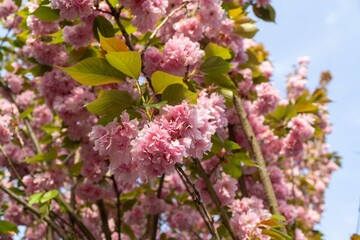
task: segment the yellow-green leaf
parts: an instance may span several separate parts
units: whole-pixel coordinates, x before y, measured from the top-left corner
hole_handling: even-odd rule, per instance
[[[133,102],[132,99],[131,95],[127,92],[116,90],[109,90],[100,95],[99,98],[92,102],[86,105],[86,107],[91,113],[99,115],[120,115],[123,111],[131,106]]]
[[[169,86],[173,84],[180,84],[186,88],[187,89],[188,88],[186,84],[183,82],[183,78],[181,77],[172,75],[165,72],[160,71],[156,71],[152,76],[151,78],[151,82],[153,86],[156,95],[157,94],[162,94],[165,89]]]
[[[16,224],[11,223],[7,221],[1,220],[0,221],[0,234],[8,234],[17,233],[19,232]]]
[[[181,103],[183,100],[187,100],[192,104],[196,104],[197,98],[197,94],[193,92],[192,92],[186,88],[181,84],[173,84],[169,86],[163,91],[161,101],[167,100],[168,104],[172,105],[176,105]]]
[[[73,79],[82,84],[90,86],[96,86],[111,83],[121,82],[125,80],[125,75],[109,64],[105,59],[94,57],[90,57],[85,59],[73,66],[69,67],[58,67],[69,74]]]
[[[222,57],[212,56],[214,57],[209,58],[201,65],[200,70],[208,74],[215,75],[219,75],[228,73],[231,67],[231,64],[221,58]]]
[[[141,71],[141,56],[139,52],[133,51],[129,51],[131,52],[111,52],[107,54],[106,53],[106,58],[111,65],[120,71],[129,76],[133,78],[138,79],[140,75]]]
[[[51,7],[43,6],[39,6],[35,11],[30,14],[33,15],[40,19],[41,20],[47,22],[55,21],[55,20],[59,19],[60,15],[59,14],[59,10],[50,8]]]
[[[47,192],[41,197],[40,202],[43,203],[47,202],[56,197],[57,197],[58,193],[58,190],[54,189],[56,190],[51,190]]]
[[[115,37],[107,38],[101,35],[101,34],[99,31],[100,44],[103,49],[108,52],[126,52],[128,51],[128,47],[126,45],[124,41]]]
[[[205,59],[211,58],[211,57],[215,56],[220,57],[225,60],[230,59],[231,57],[230,51],[229,48],[225,48],[220,46],[213,43],[210,43],[206,46],[205,51]]]

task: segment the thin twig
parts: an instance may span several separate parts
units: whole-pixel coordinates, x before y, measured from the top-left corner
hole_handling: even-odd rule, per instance
[[[232,238],[232,239],[237,240],[239,239],[236,235],[230,223],[227,213],[223,207],[222,208],[221,202],[217,195],[209,178],[198,159],[193,159],[198,171],[197,172],[200,176],[205,182],[207,189],[208,192],[212,200],[221,216],[222,221],[229,232]]]
[[[10,197],[23,206],[31,212],[40,219],[42,219],[59,235],[62,239],[66,239],[66,238],[65,234],[61,232],[56,224],[47,216],[42,217],[38,209],[30,205],[22,199],[20,198],[13,192],[9,189],[4,186],[5,185],[0,184],[0,189],[10,196]]]
[[[111,176],[113,183],[113,185],[116,195],[117,200],[116,198],[117,214],[117,224],[118,240],[121,240],[121,228],[122,224],[121,217],[121,207],[120,194],[121,194],[118,188],[114,175]]]
[[[134,50],[134,48],[131,41],[130,37],[125,28],[121,22],[120,19],[120,15],[122,8],[119,9],[119,11],[115,8],[113,7],[109,1],[110,0],[106,0],[106,2],[108,5],[111,11],[111,15],[113,16],[117,24],[118,25],[121,32],[125,39],[125,42],[129,49],[132,51]]]
[[[214,225],[214,221],[212,217],[211,217],[204,204],[202,201],[201,196],[195,185],[190,180],[184,171],[179,164],[176,164],[175,167],[186,188],[193,200],[197,209],[202,217],[205,223],[209,230],[216,240],[220,239],[219,235],[218,234]],[[191,186],[192,190],[188,187]]]
[[[95,238],[89,230],[83,223],[82,221],[75,212],[72,208],[66,201],[60,192],[59,193],[56,199],[59,203],[59,204],[64,206],[69,214],[74,220],[79,227],[87,238],[88,239],[92,240],[96,240]]]
[[[172,10],[163,20],[156,28],[152,33],[149,38],[144,48],[143,52],[147,51],[146,50],[149,46],[151,42],[158,32],[165,24],[171,17],[179,11],[186,7],[189,2],[187,1],[184,2],[184,3],[177,8]]]
[[[154,240],[156,240],[157,230],[158,226],[159,214],[156,214],[154,217],[152,224],[153,223],[151,239]],[[165,174],[163,174],[160,179],[159,186],[157,190],[157,198],[160,198],[162,193],[163,184],[164,182]]]
[[[111,234],[110,229],[108,223],[108,219],[104,203],[104,201],[102,199],[97,201],[97,205],[99,209],[102,222],[102,228],[105,235],[105,239],[107,240],[111,240]]]
[[[16,177],[21,185],[24,185],[22,181],[22,179],[16,169],[12,163],[11,159],[8,157],[2,146],[0,146],[0,151],[2,154],[4,158],[5,158],[11,169],[14,173]]]

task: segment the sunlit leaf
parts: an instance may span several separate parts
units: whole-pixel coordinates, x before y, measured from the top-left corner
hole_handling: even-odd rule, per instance
[[[141,71],[141,56],[139,52],[133,51],[129,51],[131,52],[110,52],[106,54],[106,58],[111,65],[123,73],[135,79],[139,79],[139,78]]]
[[[49,22],[57,20],[60,18],[59,12],[60,12],[59,10],[50,8],[51,7],[43,6],[39,6],[35,11],[30,14],[35,16],[41,20],[45,22]]]
[[[186,88],[188,88],[188,86],[183,82],[183,78],[181,77],[172,75],[165,72],[159,71],[157,71],[152,74],[151,81],[152,84],[155,92],[155,94],[162,94],[165,89],[169,86],[173,84],[180,84]]]
[[[196,104],[197,98],[197,94],[187,89],[181,84],[172,84],[165,89],[162,95],[161,100],[164,101],[166,100],[170,105],[175,105],[179,104],[184,100],[188,100],[188,102],[192,104]]]
[[[17,233],[19,232],[16,224],[8,222],[9,221],[0,220],[0,234],[8,234]]]
[[[99,115],[111,114],[116,115],[120,115],[123,111],[132,106],[133,103],[131,95],[128,92],[116,90],[110,90],[105,92],[101,95],[94,101],[86,105],[86,107],[91,113]]]
[[[91,57],[85,59],[73,66],[69,67],[58,67],[69,74],[73,79],[82,84],[90,86],[96,86],[111,83],[121,82],[125,80],[125,75],[109,64],[105,59],[95,57]]]
[[[210,43],[206,46],[205,51],[205,59],[208,59],[215,56],[219,57],[225,60],[230,59],[231,57],[230,51],[229,48],[225,48],[220,46],[213,43]]]

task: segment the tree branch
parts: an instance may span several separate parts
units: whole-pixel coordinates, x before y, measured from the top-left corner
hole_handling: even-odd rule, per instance
[[[218,234],[214,225],[214,221],[212,217],[211,217],[204,204],[202,201],[201,196],[196,187],[190,180],[184,171],[179,164],[176,164],[175,167],[186,188],[193,200],[198,211],[202,217],[207,227],[216,240],[219,240],[220,238]],[[192,189],[191,191],[189,187],[189,185]]]
[[[259,168],[260,179],[264,188],[266,198],[270,207],[271,212],[274,214],[280,214],[279,208],[273,187],[267,170],[265,161],[261,151],[260,145],[256,138],[256,137],[250,124],[247,117],[247,114],[244,108],[243,103],[241,99],[238,95],[234,94],[233,102],[234,102],[235,109],[240,120],[241,125],[243,129],[250,147],[250,152]]]
[[[120,11],[113,7],[109,1],[110,0],[106,0],[106,2],[108,5],[111,11],[111,15],[113,16],[117,24],[118,25],[121,32],[125,39],[125,42],[129,49],[132,51],[134,50],[134,48],[131,41],[130,37],[125,28],[121,22],[120,19],[120,15],[122,7],[121,9],[120,7]]]
[[[227,213],[223,207],[222,206],[220,200],[217,195],[209,178],[198,159],[193,159],[194,162],[198,170],[198,172],[197,172],[200,176],[205,182],[207,189],[208,192],[212,200],[221,216],[221,218],[225,226],[229,232],[232,238],[232,239],[237,240],[239,239],[236,235],[230,223]]]
[[[121,207],[120,194],[121,194],[118,188],[116,181],[114,177],[114,175],[112,175],[112,179],[114,188],[116,194],[117,202],[116,200],[117,212],[117,224],[118,240],[121,240],[121,227],[122,223],[121,218]]]
[[[102,228],[105,235],[105,239],[107,240],[111,240],[111,234],[108,223],[108,219],[105,207],[104,202],[103,200],[99,200],[98,202],[97,200],[97,205],[99,208],[101,218],[102,222]]]
[[[152,226],[153,224],[152,229],[151,238],[152,240],[156,240],[157,230],[158,226],[159,214],[157,214],[153,217]],[[165,174],[163,174],[160,179],[159,185],[157,191],[157,198],[160,198],[162,193],[162,191],[164,180]]]
[[[184,3],[177,8],[172,10],[163,20],[156,28],[152,33],[149,38],[144,48],[143,52],[145,52],[148,47],[149,47],[151,40],[155,37],[158,32],[172,16],[179,11],[186,7],[186,5],[190,2],[186,1]]]
[[[10,197],[23,206],[31,212],[40,219],[42,219],[59,235],[62,239],[66,239],[66,238],[65,234],[61,232],[57,226],[48,216],[42,217],[38,209],[30,205],[22,199],[20,198],[13,192],[12,191],[1,184],[0,185],[0,189],[10,196]]]
[[[82,221],[74,211],[72,208],[66,201],[60,192],[59,193],[56,199],[56,200],[60,202],[60,204],[64,206],[72,219],[73,219],[82,231],[87,238],[91,240],[96,240],[95,238],[89,230],[83,223]]]

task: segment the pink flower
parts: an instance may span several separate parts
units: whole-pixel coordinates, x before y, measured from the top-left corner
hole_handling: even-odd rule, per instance
[[[39,106],[34,109],[32,114],[33,118],[34,126],[38,128],[39,127],[46,124],[51,123],[51,122],[53,119],[53,115],[50,109],[44,105],[40,105],[42,106]]]
[[[66,63],[68,56],[64,45],[62,45],[48,44],[42,41],[35,39],[30,38],[26,41],[26,45],[22,48],[23,52],[26,57],[33,57],[38,63],[46,65],[57,65],[62,66]]]
[[[110,161],[119,161],[119,163],[129,163],[131,159],[130,156],[130,143],[137,135],[139,122],[135,119],[131,121],[127,112],[123,112],[121,116],[121,124],[118,123],[116,119],[112,122],[108,123],[105,127],[98,125],[94,126],[92,131],[89,135],[91,140],[95,143],[94,150],[98,151],[101,156],[109,156]]]
[[[44,97],[48,106],[51,108],[53,107],[53,103],[56,96],[64,96],[70,93],[73,88],[77,86],[77,83],[67,74],[61,70],[56,68],[55,67],[52,71],[48,72],[45,73],[43,77],[40,78],[40,91]]]
[[[315,120],[310,114],[300,114],[294,118],[289,122],[287,126],[292,129],[291,130],[292,134],[294,134],[298,137],[300,141],[305,141],[311,138],[313,135],[315,131],[314,127],[310,124],[313,124]]]
[[[63,29],[63,36],[64,42],[69,43],[72,45],[77,49],[81,47],[86,47],[92,42],[93,38],[92,25],[80,24],[79,25],[69,26],[65,26]]]
[[[174,206],[174,212],[171,213],[168,220],[169,224],[172,228],[177,229],[181,231],[185,231],[191,229],[191,227],[195,225],[199,219],[199,217],[195,211],[195,210],[190,207],[190,206],[185,205],[180,207]]]
[[[51,7],[55,9],[59,9],[61,18],[69,19],[73,19],[77,17],[78,16],[82,17],[86,17],[90,15],[93,11],[92,9],[93,5],[93,1],[91,0],[51,0]]]
[[[257,0],[256,3],[257,7],[264,7],[268,5],[269,5],[271,0]]]
[[[0,4],[0,18],[5,18],[12,14],[16,12],[18,8],[15,3],[11,0],[5,0],[1,3]]]
[[[145,52],[144,57],[144,61],[143,61],[145,69],[146,74],[150,77],[155,71],[160,70],[164,60],[163,54],[157,48],[150,46]]]
[[[195,17],[191,17],[191,18],[182,19],[180,22],[176,22],[173,26],[173,27],[176,31],[176,34],[181,35],[183,35],[189,38],[193,41],[195,42],[201,40],[203,36],[203,28],[199,20]]]
[[[164,47],[164,62],[162,68],[167,72],[177,75],[183,75],[185,72],[185,67],[189,66],[193,66],[200,62],[200,61],[204,55],[204,51],[200,49],[200,46],[198,42],[192,42],[189,38],[182,35],[177,35],[167,41]]]
[[[270,78],[271,77],[273,72],[273,68],[270,62],[269,61],[265,61],[260,64],[259,69],[264,76],[268,78]]]
[[[90,142],[83,142],[81,146],[81,151],[80,153],[84,163],[82,169],[81,167],[81,172],[82,176],[86,177],[91,180],[94,181],[98,181],[104,177],[108,170],[108,164],[101,158],[97,152],[93,150],[93,146]]]
[[[139,31],[143,33],[153,30],[156,26],[156,24],[160,17],[166,13],[166,9],[168,5],[168,0],[140,0],[136,1],[128,0],[122,0],[121,3],[127,8],[129,8],[134,16],[132,23],[137,27]]]
[[[177,163],[182,163],[184,155],[186,157],[185,147],[176,139],[172,139],[168,131],[161,128],[156,122],[150,122],[149,124],[145,125],[138,135],[131,143],[132,148],[131,153],[134,162],[136,162],[139,166],[140,175],[143,179],[156,177],[165,173],[168,174],[174,171],[174,165]]]
[[[86,182],[79,184],[76,189],[77,196],[79,196],[82,200],[86,201],[95,202],[103,198],[105,193],[104,189],[99,185],[95,184],[94,183],[90,181],[86,181]]]
[[[12,73],[7,73],[4,78],[7,82],[8,83],[10,88],[13,93],[17,94],[21,91],[23,87],[24,79],[20,76],[16,75]]]
[[[28,28],[31,30],[31,34],[35,35],[36,36],[40,36],[55,33],[59,30],[59,25],[57,21],[45,22],[41,20],[33,15],[29,15],[26,20]]]
[[[30,90],[27,90],[25,91],[19,95],[16,96],[16,103],[19,107],[20,108],[24,110],[30,106],[35,98],[36,97],[34,92]]]
[[[224,177],[216,182],[214,186],[214,190],[215,190],[220,200],[223,205],[227,205],[232,203],[234,199],[237,189],[238,189],[237,184],[237,180],[236,180],[232,178],[227,175],[224,176]]]
[[[162,199],[161,199],[154,195],[153,195],[145,197],[142,201],[141,199],[141,206],[142,206],[144,211],[148,214],[154,215],[159,214],[165,212],[167,206],[166,202]]]
[[[2,123],[0,123],[0,144],[6,144],[10,142],[12,134],[10,131],[10,130],[6,124]],[[0,119],[1,121],[1,117]]]

